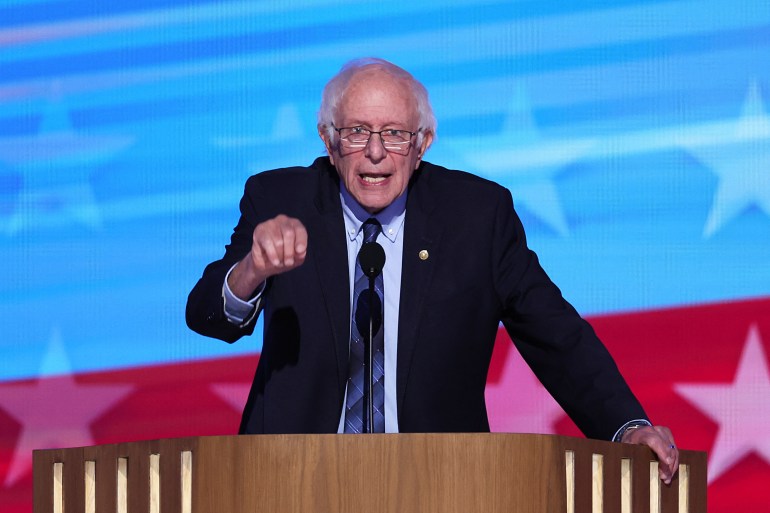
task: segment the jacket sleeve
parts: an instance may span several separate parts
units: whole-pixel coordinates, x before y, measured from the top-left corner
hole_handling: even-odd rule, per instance
[[[505,190],[500,205],[495,229],[496,255],[492,264],[497,276],[498,291],[503,305],[503,324],[525,360],[545,387],[587,437],[610,440],[617,429],[629,420],[647,418],[646,414],[621,375],[611,356],[592,328],[563,297],[560,291],[543,270],[535,253],[528,248],[522,224],[515,212],[509,190]]]

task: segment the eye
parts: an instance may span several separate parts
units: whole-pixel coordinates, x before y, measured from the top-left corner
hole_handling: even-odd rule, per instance
[[[357,127],[354,127],[350,128],[351,135],[352,134],[361,134],[366,133],[369,131],[360,126]]]

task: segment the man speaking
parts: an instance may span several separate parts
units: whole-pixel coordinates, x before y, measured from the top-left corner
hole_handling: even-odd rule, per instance
[[[426,89],[403,69],[381,59],[360,59],[347,64],[325,86],[318,116],[318,132],[329,154],[306,166],[267,171],[248,178],[240,206],[241,216],[222,259],[209,264],[188,298],[186,316],[189,327],[199,333],[231,342],[252,333],[258,315],[264,315],[263,349],[241,423],[241,433],[355,433],[367,430],[383,432],[481,432],[489,430],[484,391],[496,333],[501,322],[538,378],[587,437],[648,445],[660,457],[660,478],[669,483],[678,466],[678,453],[669,429],[652,425],[592,328],[559,293],[528,246],[508,189],[469,173],[446,169],[422,160],[434,137],[436,124]],[[358,261],[360,249],[374,243],[384,251],[384,265],[369,277]]]

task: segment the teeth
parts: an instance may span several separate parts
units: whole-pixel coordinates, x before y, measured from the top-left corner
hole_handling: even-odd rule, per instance
[[[363,181],[364,181],[368,183],[379,183],[385,180],[387,178],[383,176],[372,177],[370,176],[362,176]]]

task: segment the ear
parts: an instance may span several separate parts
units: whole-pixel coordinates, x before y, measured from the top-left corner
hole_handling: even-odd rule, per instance
[[[334,166],[334,155],[332,142],[329,135],[326,125],[319,124],[317,127],[318,134],[324,143],[326,150],[332,164]]]
[[[418,152],[417,159],[415,166],[415,170],[420,164],[423,156],[428,149],[432,143],[433,139],[433,132],[426,132],[423,136],[421,144]]]

